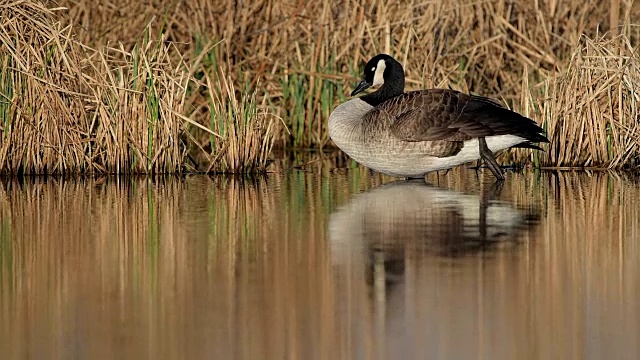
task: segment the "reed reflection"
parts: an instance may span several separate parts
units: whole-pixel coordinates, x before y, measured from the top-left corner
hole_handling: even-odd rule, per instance
[[[382,185],[388,180],[359,170],[317,172],[324,168],[314,161],[309,171],[275,174],[253,180],[198,176],[179,178],[103,178],[79,180],[37,179],[21,182],[0,178],[0,359],[50,358],[133,359],[219,358],[224,359],[533,359],[638,358],[640,327],[640,245],[640,215],[638,182],[601,173],[514,174],[501,192],[477,180],[474,171],[453,171],[440,179],[441,188],[413,182]]]

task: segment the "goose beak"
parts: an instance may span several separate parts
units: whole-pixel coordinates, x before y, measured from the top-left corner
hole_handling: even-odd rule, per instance
[[[356,87],[353,91],[352,90],[351,96],[354,96],[359,93],[372,86],[372,83],[369,82],[365,79],[363,79]]]

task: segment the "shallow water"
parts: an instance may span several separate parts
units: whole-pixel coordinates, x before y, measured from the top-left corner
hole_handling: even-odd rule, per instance
[[[607,173],[510,174],[502,189],[493,185],[488,177],[478,179],[473,171],[458,170],[424,182],[398,182],[358,169],[330,171],[319,165],[313,170],[278,173],[250,181],[221,177],[194,176],[183,179],[117,179],[0,181],[0,359],[204,359],[640,359],[640,188],[635,180]]]

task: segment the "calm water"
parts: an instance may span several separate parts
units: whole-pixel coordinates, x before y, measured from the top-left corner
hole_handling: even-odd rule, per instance
[[[312,170],[277,173],[250,182],[221,177],[192,176],[185,179],[121,179],[0,181],[0,359],[532,359],[639,359],[640,351],[640,187],[635,180],[608,173],[510,174],[503,188],[493,187],[489,177],[478,179],[473,171],[455,171],[425,182],[396,182],[358,169],[330,171],[318,163]]]

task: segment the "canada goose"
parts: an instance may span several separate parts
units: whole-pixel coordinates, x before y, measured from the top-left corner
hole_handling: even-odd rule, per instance
[[[338,106],[330,115],[328,124],[330,137],[339,148],[356,161],[372,169],[389,175],[410,178],[422,177],[429,172],[446,169],[481,158],[497,179],[504,179],[502,170],[493,153],[511,147],[524,147],[541,150],[533,143],[548,142],[541,128],[532,120],[507,109],[492,99],[445,89],[431,89],[404,93],[405,80],[403,66],[388,54],[378,54],[365,65],[363,79],[352,92],[353,96],[372,86],[381,85],[375,92],[350,100]]]

